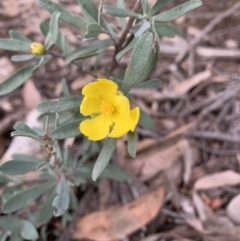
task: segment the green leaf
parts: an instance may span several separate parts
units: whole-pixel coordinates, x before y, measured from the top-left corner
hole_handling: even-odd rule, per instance
[[[53,213],[54,209],[52,205],[53,201],[56,196],[56,193],[54,192],[52,192],[45,202],[44,202],[39,211],[36,218],[36,221],[38,224],[47,223],[49,222],[53,215]]]
[[[151,27],[150,23],[148,21],[144,20],[143,19],[143,24],[142,25],[135,34],[136,39],[137,38],[141,37],[144,32]]]
[[[88,58],[102,53],[108,48],[111,43],[112,42],[108,39],[104,40],[96,41],[87,46],[83,46],[76,49],[68,55],[67,54],[65,61],[67,65],[73,61]]]
[[[53,202],[53,206],[57,209],[54,212],[54,216],[58,217],[59,216],[63,215],[66,210],[68,209],[69,205],[70,198],[69,194],[69,190],[68,185],[64,176],[65,175],[61,175],[61,179],[60,182],[57,187],[57,191],[58,195],[54,198]]]
[[[22,238],[28,240],[37,240],[39,236],[38,237],[38,233],[37,231],[33,224],[27,220],[23,220],[21,221],[22,225],[20,233]]]
[[[105,142],[103,147],[96,161],[93,169],[92,176],[93,181],[96,181],[97,179],[105,168],[110,160],[111,157],[114,151],[116,146],[117,140],[116,138],[108,138]]]
[[[40,163],[43,161],[39,159],[34,156],[27,155],[23,154],[13,154],[12,157],[14,160],[25,161],[31,161]]]
[[[8,231],[6,230],[2,230],[0,234],[0,241],[6,241],[8,237]]]
[[[125,5],[124,0],[117,0],[117,7],[121,9],[126,10],[126,9]],[[126,24],[126,19],[122,18],[120,18],[120,21],[122,29],[125,28]]]
[[[87,30],[87,31],[84,37],[87,39],[94,38],[98,36],[99,34],[103,32],[102,27],[95,23],[90,23],[89,25],[88,23]]]
[[[81,18],[67,10],[62,6],[56,3],[49,0],[37,0],[37,2],[39,5],[50,13],[59,12],[61,13],[60,19],[64,22],[76,27],[85,29],[87,25],[87,23]]]
[[[70,92],[67,82],[65,78],[62,78],[61,82],[62,88],[62,90],[64,97],[69,97],[70,96]]]
[[[153,16],[154,15],[162,8],[169,2],[172,0],[157,0],[156,2],[151,9],[149,13],[150,16]]]
[[[111,16],[123,18],[130,17],[139,17],[140,15],[136,13],[113,6],[109,5],[104,5],[104,7],[105,13]]]
[[[81,134],[79,128],[80,122],[83,121],[83,118],[67,123],[64,124],[59,127],[52,132],[52,137],[55,139],[63,139],[71,137],[79,136]]]
[[[128,147],[128,151],[131,157],[134,158],[136,157],[136,153],[137,137],[136,132],[129,131],[127,134],[127,141]]]
[[[165,36],[169,38],[171,38],[175,37],[175,35],[181,36],[181,37],[183,36],[181,31],[175,26],[170,24],[160,23],[155,23],[155,29],[158,35]]]
[[[12,195],[4,204],[2,208],[3,213],[11,213],[21,209],[22,208],[26,206],[48,190],[53,186],[53,185],[52,181],[51,183],[48,183],[36,186],[23,191],[21,191],[17,193]]]
[[[36,170],[36,168],[39,164],[39,162],[30,161],[26,161],[22,160],[23,161],[17,160],[19,161],[13,160],[6,162],[0,166],[0,171],[5,174],[8,175],[21,175],[27,173],[31,171]]]
[[[159,79],[153,79],[149,80],[145,82],[143,82],[138,85],[134,86],[136,88],[155,88],[159,86],[161,82],[161,80]]]
[[[180,17],[186,13],[202,5],[202,2],[199,0],[190,0],[171,9],[165,12],[159,14],[155,16],[156,21],[160,21],[165,22],[174,20]]]
[[[141,109],[140,110],[140,116],[139,123],[142,127],[146,129],[153,130],[154,128],[154,124],[150,116],[148,115],[150,114],[148,114]]]
[[[0,173],[0,184],[5,184],[11,181],[8,177],[3,174]]]
[[[155,67],[157,63],[159,56],[159,50],[158,46],[154,40],[154,38],[153,33],[149,32],[145,32],[139,39],[135,45],[131,54],[129,64],[127,70],[126,70],[123,82],[122,90],[124,94],[127,94],[132,87],[136,84],[141,82],[147,78]]]
[[[73,51],[73,49],[71,45],[69,43],[64,35],[59,32],[58,34],[58,38],[56,44],[56,46],[62,50],[63,50],[64,54],[67,54]],[[49,31],[49,23],[47,22],[43,22],[40,24],[40,28],[42,32],[45,35],[43,36],[47,36],[47,35]]]
[[[56,112],[60,112],[69,110],[77,108],[79,108],[80,104],[82,100],[82,97],[76,96],[72,96],[70,97],[65,97],[58,99],[47,100],[42,102],[37,106],[37,110],[41,112],[51,112],[49,113]]]
[[[22,131],[31,133],[35,135],[37,135],[37,133],[31,128],[24,123],[19,121],[17,122],[16,122],[13,128],[17,131]]]
[[[23,41],[15,39],[0,39],[0,49],[14,51],[26,52],[30,52],[30,43],[28,42]]]
[[[22,41],[26,42],[30,44],[33,42],[28,38],[19,32],[15,30],[9,30],[9,35],[10,33],[11,38]]]
[[[141,0],[142,10],[143,8],[143,14],[146,14],[147,12],[147,6],[148,0]]]
[[[116,60],[119,61],[120,61],[120,60],[125,53],[126,53],[133,48],[138,40],[138,38],[134,38],[126,47],[119,52],[118,53],[116,56]]]
[[[23,84],[25,82],[31,77],[33,72],[35,69],[35,64],[31,64],[23,67],[17,71],[0,84],[0,96],[2,96],[7,94],[13,91]]]
[[[11,137],[17,136],[21,136],[28,137],[35,140],[40,142],[41,141],[39,136],[31,133],[30,132],[20,131],[14,131],[12,132],[11,133]]]
[[[26,61],[31,59],[35,58],[35,56],[31,54],[27,55],[15,55],[11,57],[11,60],[14,62]]]
[[[46,49],[50,49],[51,47],[57,43],[58,37],[58,32],[59,34],[58,28],[58,24],[59,18],[61,14],[60,12],[54,12],[51,17],[49,25],[49,31],[48,33],[45,41]]]

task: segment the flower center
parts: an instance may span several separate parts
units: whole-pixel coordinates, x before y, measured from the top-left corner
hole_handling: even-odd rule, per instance
[[[101,107],[100,110],[104,116],[108,116],[112,114],[115,110],[114,106],[111,106],[113,105],[106,103],[108,102],[102,101]]]

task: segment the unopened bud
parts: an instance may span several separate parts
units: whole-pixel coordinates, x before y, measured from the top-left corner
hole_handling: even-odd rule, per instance
[[[32,53],[36,55],[43,55],[45,52],[45,48],[43,44],[38,42],[35,42],[31,44],[30,47]]]

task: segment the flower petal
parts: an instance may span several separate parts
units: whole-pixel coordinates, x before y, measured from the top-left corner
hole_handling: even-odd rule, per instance
[[[115,124],[113,128],[113,129],[108,136],[114,138],[118,138],[124,135],[129,131],[134,131],[139,119],[140,113],[139,107],[137,107],[130,111],[130,112],[128,116],[127,117],[124,115],[120,115],[114,120]]]
[[[122,95],[117,95],[115,98],[116,101],[115,106],[116,112],[114,113],[114,117],[115,115],[117,119],[118,117],[116,116],[121,115],[125,115],[125,116],[129,114],[130,110],[130,106],[128,98]]]
[[[109,129],[112,124],[113,123],[111,118],[108,118],[102,115],[100,115],[95,118],[82,121],[80,124],[79,128],[82,133],[86,136],[87,136],[89,140],[91,140],[95,141],[100,140],[104,138],[108,135],[109,131]]]
[[[80,113],[84,115],[84,116],[88,116],[95,113],[100,113],[100,109],[102,101],[98,98],[97,98],[94,96],[85,96],[82,102],[81,101],[80,109]]]

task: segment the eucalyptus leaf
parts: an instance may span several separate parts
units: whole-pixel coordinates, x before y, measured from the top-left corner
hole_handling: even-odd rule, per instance
[[[141,109],[140,110],[140,115],[139,124],[146,129],[153,130],[154,128],[154,124],[150,116],[148,115],[150,114],[148,114]]]
[[[58,32],[59,34],[58,28],[58,24],[59,18],[61,14],[60,12],[54,12],[51,17],[49,25],[49,31],[46,38],[45,44],[47,49],[51,48],[51,47],[57,43],[58,37]]]
[[[136,88],[155,88],[159,86],[161,82],[161,80],[159,79],[153,79],[149,80],[145,82],[143,82],[138,85],[134,86]]]
[[[62,6],[56,3],[49,0],[37,0],[37,2],[39,5],[50,13],[52,14],[55,12],[60,12],[61,14],[60,18],[62,21],[71,25],[78,28],[82,28],[85,29],[87,25],[87,23],[81,18],[67,10]]]
[[[13,62],[17,62],[26,61],[34,58],[36,57],[32,54],[28,54],[30,55],[15,55],[11,57],[11,59]]]
[[[11,213],[21,209],[22,208],[26,206],[30,203],[32,202],[52,187],[53,187],[53,183],[52,182],[50,183],[43,184],[36,186],[32,187],[26,190],[18,192],[18,193],[12,195],[4,204],[2,208],[3,213]]]
[[[35,64],[33,64],[25,66],[18,70],[0,84],[0,96],[5,95],[15,90],[16,89],[29,79],[32,75],[32,74],[36,67],[35,68]]]
[[[36,168],[39,164],[39,162],[30,161],[26,161],[22,160],[23,161],[17,160],[12,160],[4,163],[0,166],[0,170],[3,174],[10,175],[20,175],[25,174],[31,171],[36,170]]]
[[[175,35],[181,36],[182,38],[182,32],[175,26],[170,24],[160,23],[155,23],[155,29],[158,35],[165,36],[169,38],[171,38],[175,37]]]
[[[26,42],[30,44],[33,42],[28,38],[19,32],[15,30],[9,30],[9,33],[12,39],[14,39]]]
[[[49,112],[51,113],[56,112],[60,112],[74,109],[79,108],[80,104],[82,100],[82,97],[76,96],[73,96],[69,97],[65,97],[57,99],[47,100],[42,102],[38,105],[37,110],[41,112]]]
[[[122,90],[126,95],[132,87],[138,83],[139,83],[146,79],[150,74],[155,67],[157,63],[159,56],[159,50],[158,46],[154,40],[154,35],[150,32],[146,32],[139,38],[132,51],[130,58],[129,64],[127,70],[126,70],[123,82]]]
[[[102,27],[95,23],[90,23],[89,25],[88,23],[87,30],[87,31],[84,37],[87,39],[94,38],[98,36],[99,34],[103,32]]]
[[[108,138],[105,142],[103,147],[96,161],[93,169],[92,176],[93,181],[96,181],[97,179],[103,171],[109,162],[112,155],[114,151],[116,146],[117,140],[116,138]]]
[[[136,157],[136,153],[137,137],[136,132],[129,131],[127,134],[127,139],[128,151],[131,157],[134,158]]]
[[[111,16],[123,18],[130,17],[139,17],[139,14],[120,8],[110,5],[104,5],[104,7],[105,13]]]
[[[102,53],[108,48],[111,43],[112,42],[108,39],[104,40],[95,41],[87,46],[83,46],[76,49],[68,55],[67,54],[65,61],[67,65],[73,61],[88,58]]]
[[[156,21],[160,21],[165,22],[174,20],[182,16],[186,13],[202,5],[202,2],[199,0],[189,0],[191,1],[184,2],[184,3],[177,6],[165,12],[159,14],[155,16]]]
[[[81,134],[79,128],[80,122],[84,120],[83,119],[82,117],[81,119],[75,120],[71,122],[66,123],[62,125],[56,129],[52,132],[52,137],[55,139],[63,139],[71,137],[79,136]]]
[[[26,52],[30,52],[30,43],[28,42],[23,41],[16,39],[0,39],[0,49],[14,51]]]
[[[122,56],[134,47],[138,39],[139,38],[134,38],[128,45],[119,52],[118,53],[116,56],[116,60],[119,61],[121,60]]]
[[[11,133],[11,137],[17,136],[21,136],[28,137],[35,140],[40,142],[41,141],[39,136],[31,133],[30,132],[20,131],[14,131],[12,132]]]
[[[151,9],[149,13],[150,16],[153,16],[154,15],[169,2],[173,0],[157,0],[156,2]]]

